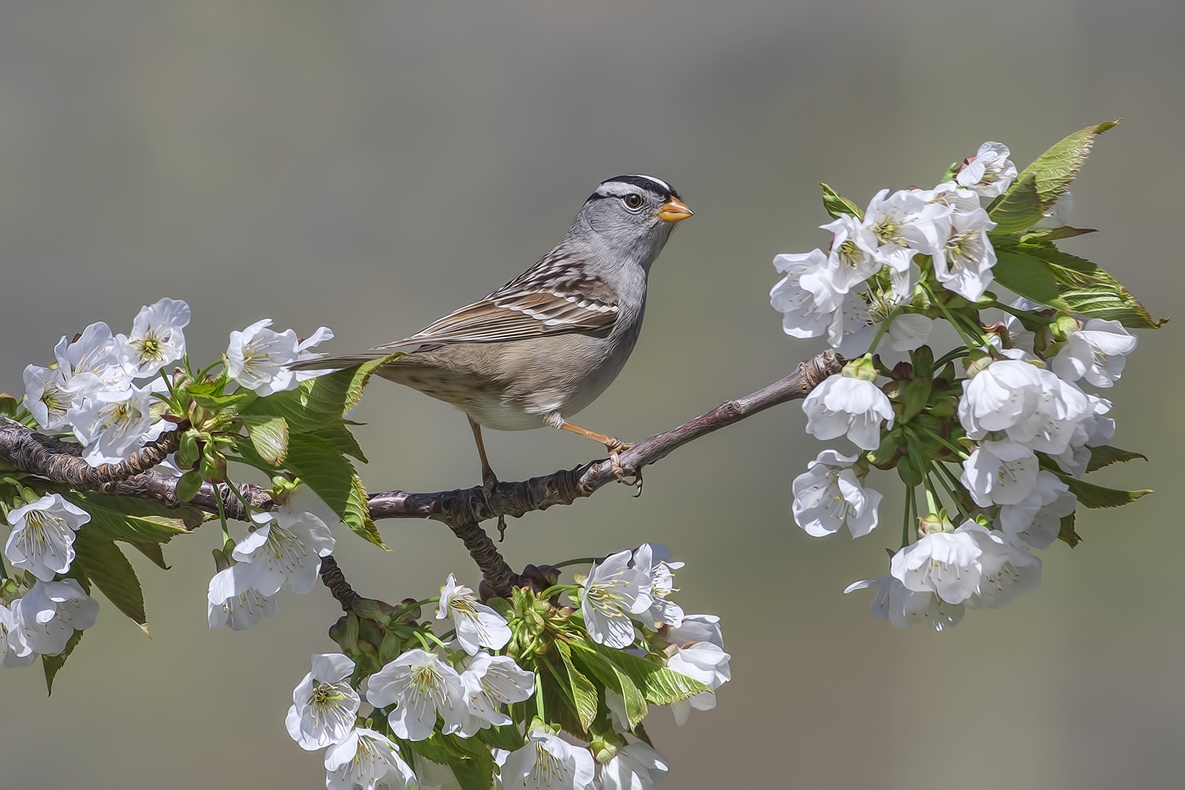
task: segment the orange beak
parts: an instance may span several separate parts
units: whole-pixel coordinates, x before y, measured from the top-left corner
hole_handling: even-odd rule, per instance
[[[661,219],[673,223],[679,222],[693,216],[694,212],[681,201],[677,198],[671,197],[655,215]]]

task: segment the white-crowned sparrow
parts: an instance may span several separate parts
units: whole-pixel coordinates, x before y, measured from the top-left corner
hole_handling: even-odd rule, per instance
[[[566,420],[594,401],[618,375],[635,345],[643,320],[649,268],[664,246],[675,224],[693,215],[673,187],[658,178],[642,175],[622,175],[603,181],[585,203],[562,241],[526,272],[483,299],[455,311],[409,337],[377,347],[367,354],[319,358],[297,366],[321,369],[341,368],[390,354],[394,348],[416,346],[414,350],[377,370],[378,375],[457,406],[468,415],[481,459],[484,485],[489,489],[498,482],[488,463],[480,429],[523,430],[551,425],[605,444],[613,458],[627,446],[611,436],[586,430]]]

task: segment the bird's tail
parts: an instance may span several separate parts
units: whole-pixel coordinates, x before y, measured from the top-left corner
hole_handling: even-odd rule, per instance
[[[390,356],[390,352],[384,351],[371,351],[357,354],[330,356],[325,356],[297,361],[288,366],[293,370],[317,370],[336,371],[358,366],[368,362]]]

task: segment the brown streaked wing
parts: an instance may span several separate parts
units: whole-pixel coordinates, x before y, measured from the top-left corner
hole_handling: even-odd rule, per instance
[[[526,339],[573,332],[603,332],[611,328],[617,318],[617,305],[583,295],[556,293],[549,291],[508,291],[504,289],[458,310],[405,339],[375,347],[379,350],[421,343],[496,342]]]

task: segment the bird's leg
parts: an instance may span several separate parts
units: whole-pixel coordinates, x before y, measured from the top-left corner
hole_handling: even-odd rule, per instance
[[[471,418],[467,418],[473,434],[482,466],[483,494],[487,505],[491,505],[491,497],[499,480],[489,464],[485,449],[480,425]],[[505,517],[499,514],[498,521],[498,529],[501,543],[504,538],[506,527]]]
[[[625,476],[624,471],[620,463],[619,455],[635,445],[620,441],[614,437],[585,429],[564,420],[559,427],[568,431],[595,441],[605,446],[609,453],[613,473],[620,482],[640,487],[641,475],[635,473],[635,481],[628,481]]]

